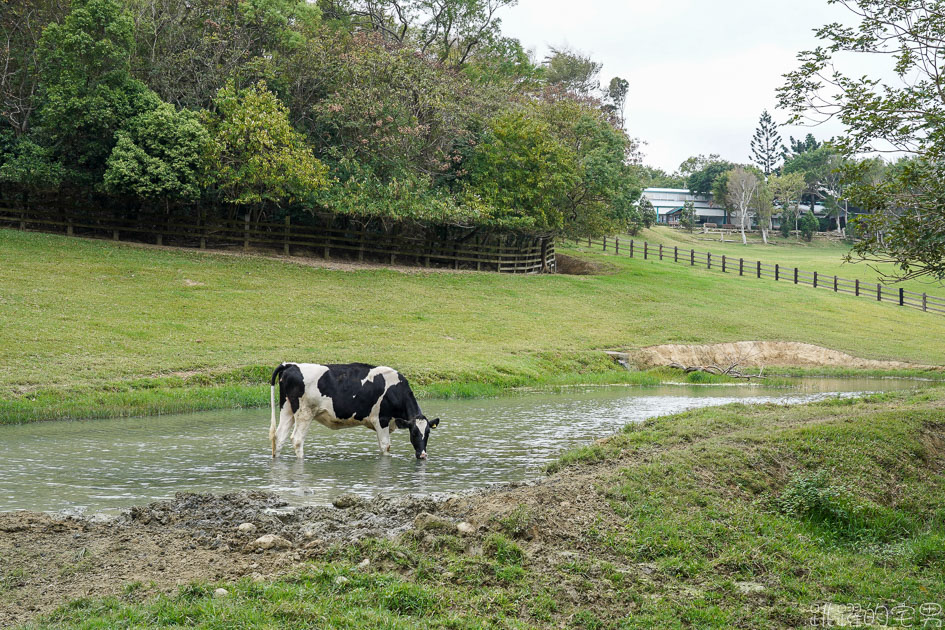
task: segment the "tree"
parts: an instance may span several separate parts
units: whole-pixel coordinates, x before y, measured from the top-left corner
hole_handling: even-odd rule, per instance
[[[502,9],[516,4],[518,0],[356,0],[348,3],[335,3],[326,9],[326,17],[337,19],[343,17],[353,20],[360,27],[370,29],[382,35],[387,40],[403,44],[411,37],[415,38],[421,55],[433,54],[440,63],[448,64],[454,68],[461,68],[480,50],[496,42],[500,37],[499,29],[501,22],[497,14]]]
[[[781,233],[788,238],[792,226],[797,230],[798,211],[801,195],[807,186],[802,172],[794,172],[771,176],[768,181],[768,187],[771,192],[773,200],[781,209]]]
[[[713,187],[716,181],[735,166],[731,163],[727,161],[719,159],[711,159],[718,156],[710,156],[709,161],[705,162],[701,167],[688,175],[687,180],[687,186],[692,194],[707,196],[713,193]],[[722,204],[726,203],[724,197],[716,197],[716,202]],[[685,161],[680,168],[681,173],[686,165]]]
[[[131,117],[158,106],[159,99],[141,82],[131,77],[129,61],[133,47],[133,26],[130,16],[113,0],[74,0],[71,11],[62,24],[50,24],[44,31],[39,44],[43,64],[42,73],[44,101],[38,113],[43,139],[62,163],[74,184],[97,185],[105,169],[105,163],[115,143],[115,132]]]
[[[696,219],[694,202],[690,201],[685,201],[680,216],[680,225],[686,229],[691,233],[695,225]]]
[[[798,140],[791,136],[789,138],[790,150],[784,147],[783,156],[785,160],[803,153],[819,148],[822,144],[810,132],[802,139]]]
[[[759,180],[759,186],[755,197],[753,210],[758,222],[758,227],[762,235],[763,242],[768,245],[768,232],[772,226],[772,217],[774,212],[773,197],[771,190],[765,182]]]
[[[766,176],[775,171],[780,160],[785,151],[780,135],[777,131],[777,127],[767,110],[764,110],[759,120],[759,125],[751,142],[752,158]]]
[[[565,217],[562,212],[568,193],[578,178],[575,155],[552,135],[549,123],[543,120],[535,108],[522,108],[494,119],[471,161],[469,183],[473,191],[487,203],[496,222],[545,233],[562,231],[565,225]]]
[[[624,114],[627,95],[629,87],[628,81],[619,77],[615,77],[611,79],[605,94],[605,99],[607,103],[606,108],[613,113],[615,119],[620,127],[625,127],[625,118]]]
[[[0,4],[0,50],[0,116],[20,137],[28,131],[32,114],[38,104],[41,59],[39,43],[44,28],[48,24],[61,21],[68,10],[68,2],[64,0],[3,0]]]
[[[802,237],[809,242],[812,240],[813,233],[819,229],[819,222],[812,212],[808,211],[802,215],[799,221],[799,230]]]
[[[328,186],[327,168],[313,156],[311,149],[305,145],[303,137],[290,126],[286,109],[263,81],[243,90],[237,90],[231,82],[219,91],[215,100],[216,112],[207,116],[207,127],[210,135],[208,177],[210,183],[215,184],[224,202],[246,207],[246,221],[251,220],[253,210],[259,215],[266,204],[309,198]]]
[[[839,22],[826,25],[816,33],[825,44],[799,54],[800,67],[784,76],[787,82],[779,89],[779,104],[793,112],[792,123],[806,117],[819,121],[837,118],[847,131],[834,141],[841,153],[849,159],[863,153],[898,151],[917,158],[916,166],[885,182],[883,187],[855,185],[849,197],[855,204],[873,211],[858,231],[863,238],[854,248],[861,259],[894,263],[898,268],[897,279],[927,274],[945,280],[945,178],[941,177],[945,152],[945,75],[942,69],[941,47],[945,31],[945,4],[939,0],[846,0],[843,4],[858,23],[851,27]],[[886,80],[868,75],[852,75],[842,72],[836,64],[851,56],[870,56],[891,59],[896,80]]]
[[[108,159],[104,179],[106,190],[161,204],[169,215],[172,203],[179,201],[195,201],[200,197],[204,175],[203,162],[208,149],[209,136],[196,113],[186,110],[178,112],[169,104],[163,103],[156,108],[132,118],[117,134],[117,142]]]
[[[599,75],[602,64],[579,52],[564,48],[552,48],[551,53],[544,59],[545,77],[548,84],[558,86],[566,91],[586,96],[590,95],[599,89]]]
[[[651,227],[658,221],[658,215],[656,209],[646,196],[641,196],[639,202],[639,212],[641,221],[646,229]]]
[[[733,210],[739,223],[743,244],[748,244],[745,232],[746,228],[750,228],[750,214],[757,206],[762,183],[755,174],[741,167],[736,167],[727,174],[727,193],[726,200],[729,207]]]

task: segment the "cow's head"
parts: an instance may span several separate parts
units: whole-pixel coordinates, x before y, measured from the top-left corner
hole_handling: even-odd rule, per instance
[[[398,428],[409,430],[411,444],[413,445],[417,459],[426,459],[427,455],[426,450],[427,443],[431,430],[437,427],[439,423],[439,417],[429,421],[425,416],[420,416],[414,420],[405,420],[397,419],[396,422]]]

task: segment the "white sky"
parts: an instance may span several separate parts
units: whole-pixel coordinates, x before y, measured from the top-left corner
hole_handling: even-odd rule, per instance
[[[733,162],[750,162],[750,142],[763,109],[767,109],[778,124],[788,115],[776,109],[776,90],[783,82],[782,74],[797,67],[796,53],[817,46],[813,30],[832,21],[850,22],[850,13],[823,0],[795,0],[786,3],[767,0],[583,0],[520,0],[516,7],[505,9],[501,16],[503,34],[517,38],[541,60],[552,46],[567,45],[603,63],[601,82],[604,86],[614,75],[627,79],[630,85],[625,115],[630,134],[644,141],[644,162],[672,172],[690,155],[716,153]],[[811,132],[821,140],[840,132],[838,124],[830,123],[818,128],[785,127],[779,130],[786,145],[791,134],[796,138]]]

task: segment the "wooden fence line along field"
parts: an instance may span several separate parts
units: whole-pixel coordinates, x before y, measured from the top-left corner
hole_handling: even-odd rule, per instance
[[[622,240],[618,237],[605,237],[601,240],[586,239],[587,247],[601,246],[602,251],[632,258],[642,256],[644,260],[655,259],[693,266],[698,266],[746,277],[770,279],[843,293],[909,308],[945,315],[945,298],[909,291],[902,288],[893,288],[877,283],[868,283],[857,279],[853,280],[779,265],[717,255],[676,246],[672,247],[629,239]],[[573,242],[581,245],[586,241],[582,240]]]
[[[167,244],[204,249],[242,244],[243,249],[259,247],[282,251],[286,255],[304,249],[328,259],[339,254],[346,259],[362,261],[367,258],[390,263],[411,262],[423,266],[448,266],[511,273],[539,273],[546,270],[555,271],[554,241],[549,238],[513,236],[524,243],[508,243],[509,235],[464,240],[391,234],[362,228],[293,224],[287,215],[283,223],[217,219],[192,223],[167,222],[166,217],[142,216],[132,219],[100,214],[85,214],[56,211],[48,212],[0,208],[0,226],[80,236],[105,236],[117,241],[122,239],[143,242],[149,239],[159,245]]]

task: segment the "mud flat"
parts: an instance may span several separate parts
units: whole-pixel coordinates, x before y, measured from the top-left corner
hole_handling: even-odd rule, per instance
[[[739,342],[698,345],[668,344],[645,347],[626,354],[629,360],[644,368],[676,364],[689,366],[702,365],[730,365],[734,363],[744,367],[766,367],[770,366],[793,367],[836,367],[883,370],[917,369],[922,370],[943,370],[942,366],[925,365],[898,361],[875,360],[859,358],[846,353],[812,344],[780,341],[741,341]]]

